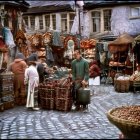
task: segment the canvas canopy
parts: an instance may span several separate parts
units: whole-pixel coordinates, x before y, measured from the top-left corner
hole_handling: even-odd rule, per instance
[[[125,34],[120,35],[118,38],[113,41],[110,42],[109,45],[118,45],[129,44],[133,42],[134,40],[134,38],[128,34],[125,33]]]

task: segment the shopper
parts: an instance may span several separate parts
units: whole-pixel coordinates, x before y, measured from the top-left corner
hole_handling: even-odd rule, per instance
[[[34,110],[39,110],[38,99],[38,93],[39,79],[39,75],[37,71],[36,65],[36,61],[37,61],[36,55],[32,54],[28,57],[27,61],[29,66],[25,71],[25,86],[27,83],[28,87],[27,99],[26,106],[28,108],[30,108]]]
[[[89,75],[89,65],[86,59],[82,57],[80,50],[76,50],[74,51],[74,55],[75,59],[74,59],[71,64],[72,68],[72,79],[74,86],[74,91],[76,92],[73,92],[73,96],[74,102],[76,106],[76,110],[79,110],[80,109],[80,105],[77,101],[76,97],[78,90],[81,86],[85,86],[88,85]],[[88,108],[87,107],[85,104],[83,107],[84,110]]]
[[[14,74],[14,89],[15,103],[18,105],[25,105],[26,103],[26,94],[24,82],[24,78],[25,70],[27,67],[27,65],[25,61],[24,60],[25,58],[23,54],[22,53],[18,53],[15,58],[15,59],[9,66],[8,71],[12,71]]]
[[[100,76],[101,72],[100,67],[99,67],[97,62],[98,61],[94,60],[90,63],[89,72],[89,77],[92,78],[96,78],[94,77]]]

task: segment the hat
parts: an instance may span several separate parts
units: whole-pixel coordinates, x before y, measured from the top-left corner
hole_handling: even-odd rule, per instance
[[[25,59],[25,57],[22,53],[18,53],[15,57],[15,59]]]
[[[36,53],[32,53],[27,59],[27,61],[37,61],[38,59],[38,55]]]

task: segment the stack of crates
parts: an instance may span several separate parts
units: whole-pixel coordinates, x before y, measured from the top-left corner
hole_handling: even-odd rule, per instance
[[[3,106],[4,110],[9,109],[14,107],[14,76],[12,72],[3,72],[5,73],[1,73],[0,76],[0,91],[1,99]]]

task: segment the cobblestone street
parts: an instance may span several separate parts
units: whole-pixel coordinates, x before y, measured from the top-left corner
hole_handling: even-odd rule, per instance
[[[91,103],[89,106],[89,112],[85,113],[80,111],[78,112],[73,111],[69,112],[65,112],[53,110],[44,110],[42,109],[38,111],[31,111],[27,110],[25,106],[14,107],[13,109],[5,110],[4,112],[0,112],[0,139],[118,139],[120,132],[116,127],[109,122],[106,116],[106,112],[111,108],[120,106],[125,105],[133,105],[140,104],[140,92],[134,93],[130,92],[126,93],[118,93],[114,91],[114,87],[111,85],[101,85],[99,86],[94,86],[90,87],[92,92],[94,89],[94,93],[91,97]]]

